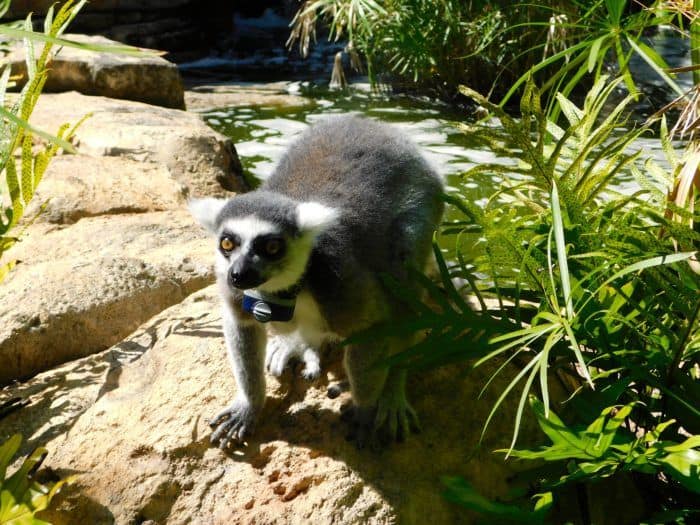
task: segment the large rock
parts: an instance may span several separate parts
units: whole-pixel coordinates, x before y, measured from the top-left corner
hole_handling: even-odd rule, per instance
[[[32,121],[44,129],[55,130],[64,122],[75,123],[88,112],[93,112],[77,131],[75,141],[81,154],[57,156],[51,163],[26,214],[22,239],[3,258],[20,261],[0,290],[0,384],[30,376],[68,360],[94,353],[113,345],[147,319],[212,281],[210,243],[185,210],[185,199],[193,195],[228,195],[227,189],[236,189],[239,179],[232,165],[238,162],[232,143],[206,126],[198,116],[177,110],[149,106],[141,103],[86,96],[74,93],[42,96]],[[41,205],[46,209],[31,223]]]
[[[183,86],[177,66],[157,55],[143,55],[137,56],[105,52],[97,52],[64,46],[53,57],[48,67],[49,73],[44,89],[49,92],[78,91],[84,94],[139,101],[171,108],[185,109]],[[27,74],[24,47],[18,42],[6,59],[17,79],[17,86],[21,87],[27,82]],[[101,36],[91,36],[76,34],[64,34],[64,38],[84,44],[97,45],[120,45],[120,43]]]
[[[63,362],[99,351],[117,343],[149,318],[211,282],[213,277],[210,265],[212,244],[193,223],[188,211],[104,216],[84,219],[66,229],[42,223],[31,226],[23,239],[6,254],[8,260],[15,259],[21,261],[0,288],[0,385],[19,378],[25,378]]]
[[[114,157],[97,157],[79,154],[57,156],[51,162],[25,215],[37,222],[72,223],[82,218],[101,215],[150,212],[184,208],[188,187],[172,179],[166,166],[153,162],[140,162],[126,158]]]
[[[312,99],[298,94],[298,88],[295,84],[287,82],[273,82],[265,84],[258,84],[241,86],[237,84],[199,85],[185,91],[185,100],[189,111],[206,111],[218,108],[226,108],[242,106],[272,106],[286,109],[295,108],[307,108],[315,106],[316,102]]]
[[[157,107],[137,102],[84,95],[74,92],[42,95],[29,121],[41,129],[55,131],[64,123],[75,124],[86,115],[91,114],[78,128],[74,141],[82,154],[97,156],[111,156],[124,157],[137,161],[155,162],[166,167],[173,179],[186,186],[190,196],[225,196],[230,191],[240,191],[245,188],[240,161],[231,140],[208,127],[198,115],[179,110]]]
[[[30,399],[32,404],[0,421],[0,440],[18,430],[26,436],[25,451],[41,443],[51,451],[46,464],[58,476],[79,473],[79,479],[58,496],[57,509],[42,516],[55,524],[161,523],[262,524],[385,524],[446,524],[473,523],[474,515],[442,498],[441,475],[462,475],[487,497],[505,496],[512,467],[492,451],[509,443],[515,407],[505,405],[480,447],[480,428],[504,381],[497,379],[482,401],[476,396],[491,370],[477,371],[464,380],[462,367],[452,367],[412,377],[409,394],[422,420],[423,432],[381,453],[358,449],[344,438],[346,430],[339,418],[340,406],[349,401],[347,392],[332,400],[326,396],[327,385],[342,377],[338,351],[324,355],[324,375],[312,386],[288,373],[281,382],[268,380],[268,403],[262,420],[248,445],[226,453],[210,445],[207,419],[229,402],[235,392],[235,384],[227,365],[215,288],[210,286],[147,322],[137,332],[103,354],[90,356],[41,375],[26,383],[0,392],[0,400],[14,395]],[[532,423],[526,420],[522,431],[525,438],[533,433]]]

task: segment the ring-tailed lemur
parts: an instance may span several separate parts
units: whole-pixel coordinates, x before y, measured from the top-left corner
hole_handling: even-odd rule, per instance
[[[401,318],[404,306],[386,287],[382,274],[389,274],[410,288],[416,286],[405,278],[406,266],[426,267],[433,233],[443,214],[442,182],[408,139],[386,125],[368,119],[352,116],[329,119],[312,127],[293,143],[261,189],[226,200],[206,199],[190,201],[190,208],[196,219],[217,237],[216,274],[223,305],[224,333],[238,392],[231,405],[214,418],[212,440],[224,448],[231,440],[240,441],[253,428],[265,401],[265,369],[278,376],[293,356],[305,362],[304,375],[312,379],[321,373],[317,350],[324,341],[343,339],[373,325]],[[404,437],[418,421],[405,396],[405,370],[386,368],[385,359],[412,343],[407,337],[352,345],[346,349],[344,362],[352,393],[358,444],[381,433],[391,439]]]

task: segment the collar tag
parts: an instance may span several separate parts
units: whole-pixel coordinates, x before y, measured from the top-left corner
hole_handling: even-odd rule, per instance
[[[291,320],[294,313],[295,303],[295,299],[283,299],[273,295],[251,290],[246,290],[243,294],[242,306],[244,311],[251,313],[258,322],[265,323],[271,321],[285,322]]]

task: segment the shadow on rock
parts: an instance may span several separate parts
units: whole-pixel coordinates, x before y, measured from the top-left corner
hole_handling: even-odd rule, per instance
[[[414,375],[409,382],[408,397],[421,419],[423,431],[379,452],[357,448],[345,439],[349,429],[340,419],[341,407],[350,401],[349,391],[331,398],[327,388],[344,379],[340,351],[327,349],[322,358],[324,372],[319,380],[309,384],[298,375],[298,368],[286,371],[281,380],[267,377],[267,405],[248,444],[223,451],[210,444],[208,420],[234,399],[236,386],[227,361],[216,292],[212,285],[150,320],[141,330],[107,353],[80,361],[21,387],[40,397],[25,425],[15,413],[15,427],[50,449],[45,465],[60,474],[83,471],[68,497],[58,502],[57,523],[99,523],[100,513],[93,521],[81,501],[94,501],[110,510],[116,523],[131,523],[151,519],[157,522],[231,524],[268,523],[363,524],[368,523],[437,524],[472,523],[475,516],[443,499],[440,476],[461,475],[486,497],[497,498],[508,494],[512,465],[490,451],[508,445],[516,407],[504,407],[479,447],[481,427],[502,385],[497,380],[482,401],[477,396],[491,370],[473,372],[465,377],[465,367],[454,366]],[[522,436],[533,435],[534,425],[525,420]],[[2,421],[0,431],[8,432],[8,423]]]

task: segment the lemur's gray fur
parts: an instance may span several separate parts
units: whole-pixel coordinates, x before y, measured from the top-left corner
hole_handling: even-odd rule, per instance
[[[416,286],[405,278],[407,265],[424,269],[429,255],[432,236],[443,212],[441,181],[409,140],[388,126],[369,119],[351,116],[330,119],[312,127],[293,143],[265,183],[258,190],[226,200],[204,199],[189,202],[193,214],[218,240],[216,271],[223,307],[224,333],[238,392],[231,405],[214,418],[212,440],[224,447],[233,440],[239,442],[252,430],[265,401],[265,369],[278,376],[293,356],[305,363],[304,376],[315,379],[320,372],[317,348],[325,341],[343,339],[360,330],[402,317],[404,307],[385,286],[381,274],[389,274],[409,287]],[[412,341],[397,338],[348,346],[344,362],[352,392],[358,444],[380,435],[399,440],[418,422],[405,396],[405,372],[380,365],[388,356],[405,348]],[[252,289],[275,296],[296,297],[296,308],[292,321],[261,324],[241,306],[243,289]]]

